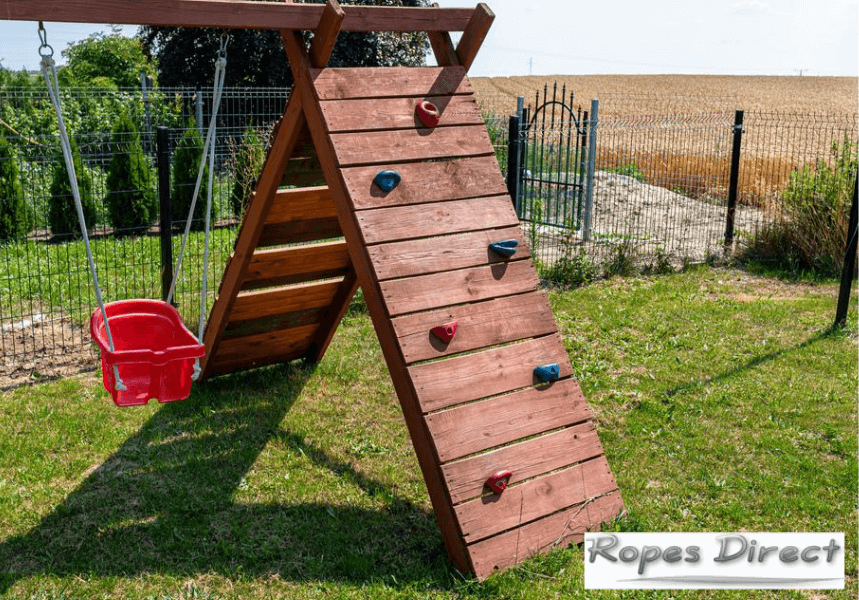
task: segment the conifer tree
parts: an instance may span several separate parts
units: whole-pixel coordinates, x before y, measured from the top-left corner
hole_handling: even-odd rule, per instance
[[[149,161],[143,152],[139,133],[128,113],[123,113],[117,121],[113,130],[114,144],[106,181],[108,192],[105,200],[108,211],[108,218],[116,234],[129,233],[128,229],[148,227],[154,219],[157,213],[153,174]]]
[[[0,131],[0,241],[4,241],[19,238],[28,234],[32,228],[32,216],[26,204],[18,168],[12,146]]]
[[[70,181],[64,161],[62,153],[57,153],[55,160],[50,189],[49,214],[48,219],[51,232],[55,235],[70,234],[80,237],[80,227],[72,193]],[[93,197],[93,186],[92,175],[82,161],[79,149],[73,138],[70,139],[73,161],[84,215],[88,230],[94,226],[96,217],[96,208]]]
[[[180,221],[184,223],[187,218],[191,204],[203,150],[203,140],[192,123],[189,122],[186,130],[180,140],[173,157],[173,180],[171,196],[173,221]],[[202,230],[205,226],[204,218],[208,185],[209,171],[207,163],[204,170],[192,224],[192,230]]]

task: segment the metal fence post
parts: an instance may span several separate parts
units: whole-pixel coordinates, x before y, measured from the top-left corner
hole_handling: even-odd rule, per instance
[[[156,143],[160,216],[161,281],[162,287],[162,300],[167,300],[173,277],[172,236],[172,211],[170,193],[170,163],[169,130],[166,126],[158,126]]]
[[[520,143],[519,139],[520,127],[520,121],[518,116],[514,115],[509,117],[508,144],[507,181],[507,188],[513,203],[513,205],[518,215],[519,207],[520,167]]]
[[[147,146],[144,151],[151,152],[151,119],[150,100],[147,88],[152,87],[152,80],[142,71],[140,77],[141,83],[142,101],[143,101],[145,124],[145,143]]]
[[[583,242],[589,242],[592,224],[595,165],[599,103],[599,99],[592,99],[591,105],[589,128],[587,167],[585,199],[585,206],[582,227],[582,238]]]
[[[196,121],[198,132],[202,137],[203,134],[203,102],[202,93],[199,89],[195,92],[196,114]]]
[[[859,195],[859,170],[854,181],[854,191],[850,211],[846,249],[841,279],[840,291],[838,301],[834,326],[840,327],[845,326],[854,271],[856,266],[857,250],[859,246],[859,241],[857,237],[859,216],[857,212],[857,195]]]
[[[733,244],[735,216],[738,192],[738,187],[741,151],[741,144],[743,131],[744,111],[738,109],[735,113],[735,121],[733,127],[733,140],[732,147],[731,168],[729,182],[729,188],[724,245],[726,251],[729,251]]]

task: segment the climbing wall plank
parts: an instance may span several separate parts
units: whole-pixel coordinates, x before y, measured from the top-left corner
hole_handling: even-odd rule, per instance
[[[435,443],[440,460],[446,462],[554,429],[567,426],[590,419],[591,415],[578,384],[574,379],[565,379],[540,388],[530,388],[510,394],[464,405],[427,415],[426,420]]]
[[[498,168],[497,158],[493,155],[489,156],[431,162],[418,162],[395,164],[391,163],[368,167],[354,167],[341,170],[355,210],[424,203],[507,194],[506,183]],[[396,169],[402,176],[402,182],[391,192],[385,193],[373,184],[373,179],[380,170]]]
[[[269,250],[256,250],[246,272],[242,289],[247,290],[266,287],[272,287],[327,278],[343,277],[351,267],[346,243],[341,241]]]
[[[353,68],[310,69],[308,75],[317,96],[318,100],[330,100],[399,97],[413,97],[436,96],[459,94],[472,94],[473,90],[470,82],[467,78],[465,69],[457,66],[445,67],[413,68],[409,69],[380,67],[361,68],[359,77]]]
[[[451,305],[489,299],[532,291],[537,288],[539,281],[536,273],[528,261],[516,261],[417,277],[387,281],[379,283],[390,317],[418,311],[429,310]]]
[[[467,125],[467,126],[445,127],[434,130],[431,136],[423,134],[421,130],[413,129],[373,132],[343,133],[331,135],[339,165],[343,167],[418,160],[431,160],[466,157],[495,155],[485,125]]]
[[[559,335],[555,334],[541,338],[462,356],[411,366],[408,370],[416,390],[421,410],[426,413],[462,403],[535,385],[534,367],[542,364],[559,363],[561,379],[572,375],[572,370]]]
[[[485,483],[488,475],[502,468],[513,473],[509,481],[510,486],[525,480],[571,465],[600,456],[603,452],[592,422],[588,422],[497,449],[487,453],[445,465],[442,468],[448,487],[452,502],[457,503],[475,498],[486,492]]]
[[[470,95],[461,96],[436,96],[409,98],[392,98],[331,101],[320,103],[329,133],[336,133],[360,131],[370,131],[424,127],[415,114],[416,105],[425,100],[430,102],[440,109],[439,127],[459,125],[483,125],[484,121],[474,96]]]
[[[437,311],[404,316],[392,320],[406,364],[479,349],[487,347],[555,333],[558,329],[544,292],[533,292],[517,296],[505,297],[485,302],[478,302]],[[457,322],[457,333],[451,341],[445,342],[428,332],[434,327],[451,322]]]

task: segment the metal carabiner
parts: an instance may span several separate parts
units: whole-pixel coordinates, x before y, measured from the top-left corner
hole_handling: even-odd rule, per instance
[[[47,42],[47,35],[42,21],[39,21],[39,28],[38,33],[41,44],[38,51],[40,56],[44,59],[53,57],[54,51],[52,47]],[[44,48],[48,50],[47,52],[43,52]]]

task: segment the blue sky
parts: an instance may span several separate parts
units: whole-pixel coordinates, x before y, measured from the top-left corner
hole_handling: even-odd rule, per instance
[[[496,21],[470,73],[474,76],[577,74],[657,74],[661,73],[739,75],[799,75],[859,75],[859,0],[652,0],[646,1],[488,0],[489,7],[496,13]],[[0,21],[0,59],[4,68],[38,68],[36,23]],[[49,40],[58,52],[70,42],[82,39],[92,32],[109,29],[108,25],[46,24]],[[474,6],[475,0],[438,0],[443,7]],[[133,35],[137,27],[124,27],[124,34]]]

